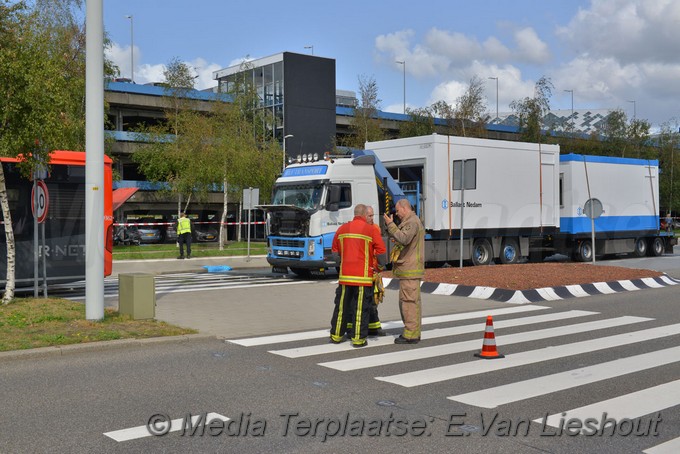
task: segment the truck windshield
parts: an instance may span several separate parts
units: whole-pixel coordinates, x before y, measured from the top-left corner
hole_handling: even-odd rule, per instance
[[[274,192],[272,202],[273,205],[292,205],[307,210],[318,210],[320,206],[324,187],[322,183],[311,183],[307,182],[302,184],[282,184],[274,186]]]

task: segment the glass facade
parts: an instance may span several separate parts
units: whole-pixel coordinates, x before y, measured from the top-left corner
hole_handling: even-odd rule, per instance
[[[264,125],[266,129],[272,133],[272,137],[281,142],[283,137],[284,115],[284,83],[283,60],[263,65],[226,76],[219,81],[220,91],[232,93],[240,86],[247,84],[252,87],[257,95],[258,108],[263,111],[263,116],[269,124]]]

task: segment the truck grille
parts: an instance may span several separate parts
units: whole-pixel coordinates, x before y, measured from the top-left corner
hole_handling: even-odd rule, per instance
[[[303,248],[304,246],[304,241],[298,240],[275,239],[274,239],[273,240],[273,246],[282,247],[288,247]]]

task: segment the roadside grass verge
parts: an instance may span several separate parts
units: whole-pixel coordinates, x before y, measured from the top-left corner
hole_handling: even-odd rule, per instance
[[[127,246],[119,245],[113,247],[113,260],[136,260],[170,258],[176,258],[178,254],[178,248],[175,242],[166,244],[154,244],[134,246]],[[198,243],[194,242],[192,245],[192,257],[213,257],[236,256],[247,255],[248,251],[247,242],[234,242],[227,244],[221,252],[216,243]],[[266,242],[250,242],[250,255],[262,255],[266,254]]]
[[[7,305],[0,305],[0,351],[7,351],[120,339],[134,339],[191,334],[198,333],[194,330],[182,328],[153,320],[135,320],[127,315],[122,315],[111,309],[106,309],[104,320],[95,322],[86,320],[84,304],[56,298],[17,298]]]

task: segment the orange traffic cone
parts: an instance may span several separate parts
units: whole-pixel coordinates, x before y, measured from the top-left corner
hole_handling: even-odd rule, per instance
[[[475,353],[474,356],[485,359],[491,359],[504,358],[504,356],[497,351],[496,346],[493,324],[492,316],[488,315],[487,318],[482,349],[480,353]]]

